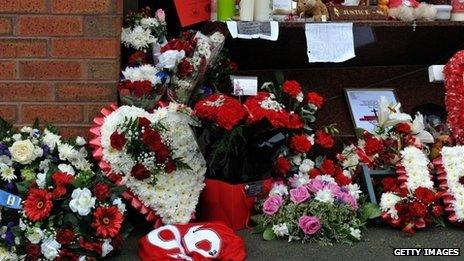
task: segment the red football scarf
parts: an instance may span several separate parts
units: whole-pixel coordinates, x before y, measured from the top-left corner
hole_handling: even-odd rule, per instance
[[[200,261],[216,260],[231,261],[241,261],[245,260],[246,254],[243,240],[233,232],[233,230],[221,223],[194,223],[183,225],[167,225],[154,230],[139,240],[139,249],[138,254],[142,261],[170,261],[177,260]]]

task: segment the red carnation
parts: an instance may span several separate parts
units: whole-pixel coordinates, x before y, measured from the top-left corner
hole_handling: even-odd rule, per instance
[[[141,51],[138,51],[134,53],[129,57],[129,61],[128,64],[132,66],[138,65],[142,65],[147,63],[147,56],[145,52]]]
[[[316,132],[315,139],[316,144],[317,144],[324,148],[328,149],[332,148],[334,144],[334,140],[332,136],[332,135],[329,134],[322,130],[320,130]]]
[[[294,113],[290,113],[289,116],[289,125],[288,123],[287,128],[292,129],[299,129],[303,128],[303,124],[304,125],[299,115]]]
[[[333,161],[329,159],[326,159],[322,162],[320,170],[323,174],[331,175],[334,175],[335,171],[335,165]]]
[[[170,41],[165,45],[161,48],[160,52],[163,53],[169,50],[175,50],[179,51],[184,50],[188,54],[192,47],[188,41],[186,41],[178,39],[174,39]]]
[[[120,134],[116,131],[112,133],[110,137],[110,141],[111,147],[119,151],[123,149],[123,148],[126,143],[126,137],[125,139],[124,135]]]
[[[314,104],[317,108],[321,108],[324,103],[324,101],[323,97],[318,94],[314,92],[309,92],[306,97],[308,102],[309,103]]]
[[[24,211],[27,218],[33,222],[40,221],[48,217],[50,213],[53,206],[52,197],[54,196],[49,192],[44,189],[36,188],[31,188],[28,194],[26,199],[23,204]]]
[[[290,147],[295,154],[305,153],[309,152],[312,146],[311,142],[308,139],[305,134],[300,134],[302,135],[297,135],[292,137],[290,141]]]
[[[131,171],[131,176],[138,180],[142,180],[146,179],[150,177],[150,172],[146,169],[144,165],[139,163],[134,166]]]
[[[395,130],[399,133],[407,134],[411,132],[411,125],[408,123],[402,122],[404,123],[399,123],[395,126]]]
[[[30,244],[26,246],[26,252],[28,257],[38,258],[41,254],[41,249],[39,245],[35,244]]]
[[[364,148],[364,150],[368,156],[371,156],[379,152],[381,147],[381,143],[378,139],[374,138],[372,138],[367,140],[366,140]]]
[[[55,186],[55,187],[53,191],[53,197],[58,198],[66,194],[67,192],[66,186],[67,186],[73,182],[74,182],[74,176],[61,172],[56,172],[52,174],[52,180]]]
[[[192,65],[187,59],[183,59],[179,64],[178,67],[179,73],[181,77],[186,77],[190,76],[193,72],[194,69]]]
[[[67,249],[61,249],[58,256],[52,261],[78,261],[80,256],[80,255],[71,251]]]
[[[99,254],[103,253],[102,252],[102,243],[100,242],[91,242],[84,239],[84,237],[81,237],[79,241],[79,244],[82,249],[89,251],[95,252]]]
[[[224,105],[217,107],[217,112],[214,117],[217,124],[226,130],[232,130],[239,122],[245,118],[246,112],[244,108],[239,101],[233,98],[227,96],[223,96],[224,100]]]
[[[161,137],[158,131],[154,130],[151,128],[146,128],[142,136],[142,141],[145,146],[151,151],[154,152],[158,150],[161,146],[162,144]]]
[[[135,81],[131,84],[133,84],[133,94],[137,97],[142,97],[150,95],[153,89],[152,84],[151,82],[146,80],[147,81]]]
[[[411,204],[400,203],[395,205],[395,209],[397,210],[399,218],[402,219],[407,220],[411,218],[412,212],[410,207]]]
[[[177,167],[174,161],[170,160],[166,163],[165,170],[165,172],[168,173],[170,173],[176,170],[177,168]]]
[[[423,187],[417,187],[414,193],[417,199],[423,203],[425,204],[429,204],[435,201],[435,194],[430,189]]]
[[[342,173],[338,173],[335,178],[336,183],[340,186],[345,186],[350,184],[351,183],[351,179],[343,174],[343,171]]]
[[[411,210],[410,210],[412,215],[419,218],[423,218],[425,217],[427,213],[427,209],[425,205],[418,202],[413,202],[410,206]]]
[[[101,182],[100,182],[96,184],[93,190],[93,194],[99,201],[103,201],[109,197],[110,193],[110,188],[105,184]]]
[[[93,214],[93,218],[92,227],[96,229],[96,235],[100,237],[105,238],[115,237],[119,232],[121,228],[122,224],[124,218],[123,215],[116,206],[108,206],[110,207],[98,206]]]
[[[75,235],[72,229],[62,229],[57,232],[56,238],[57,242],[63,245],[69,244],[73,240]]]
[[[314,169],[310,170],[309,174],[310,178],[315,178],[320,175],[323,174],[316,168],[312,168]]]
[[[138,124],[140,127],[149,128],[151,124],[151,121],[148,119],[144,117],[139,117],[138,120]]]
[[[290,97],[295,98],[302,92],[300,84],[296,81],[285,81],[283,84],[283,91],[289,95]]]
[[[439,205],[434,205],[432,209],[433,216],[436,217],[440,217],[443,213],[443,207]]]
[[[382,186],[384,191],[387,192],[394,192],[398,190],[399,186],[398,180],[396,178],[388,177],[389,178],[384,178],[382,181]]]
[[[275,166],[279,174],[284,175],[285,175],[290,171],[291,167],[291,163],[285,157],[281,156],[279,156],[276,161],[276,165]]]

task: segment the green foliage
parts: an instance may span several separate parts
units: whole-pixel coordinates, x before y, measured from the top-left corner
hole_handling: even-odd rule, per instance
[[[80,188],[89,187],[92,182],[95,175],[92,171],[80,171],[76,176],[73,185],[75,186],[73,187]]]
[[[272,240],[276,238],[276,236],[272,229],[270,228],[266,228],[268,229],[264,230],[263,235],[263,239],[267,241],[268,241]]]
[[[245,129],[246,129],[244,125],[239,125],[229,132],[225,132],[219,141],[215,142],[212,146],[212,151],[209,157],[210,169],[215,169],[216,166],[224,166],[227,168],[229,158],[234,155],[238,155],[242,152],[240,150],[241,146],[240,145],[247,141],[245,134]]]
[[[380,217],[381,213],[381,211],[378,205],[369,202],[362,205],[360,213],[360,218],[363,222],[367,222],[370,219],[374,219]]]
[[[49,123],[48,122],[45,126],[45,130],[46,129],[52,133],[58,135],[59,133],[59,132],[58,128],[53,125]]]

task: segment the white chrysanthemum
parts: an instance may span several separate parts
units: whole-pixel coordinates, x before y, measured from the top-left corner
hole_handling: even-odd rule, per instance
[[[121,34],[121,41],[123,45],[130,48],[131,47],[137,50],[142,50],[146,49],[152,44],[156,42],[157,40],[151,33],[151,29],[149,28],[145,29],[141,26],[135,26],[133,29],[129,28],[123,28]]]
[[[57,146],[61,144],[61,136],[55,134],[51,132],[47,129],[44,130],[44,135],[42,139],[42,142],[50,148],[50,150],[54,150],[56,147]]]
[[[391,192],[387,192],[382,194],[381,199],[379,205],[381,210],[390,214],[391,217],[396,218],[397,216],[397,211],[395,207],[396,204],[400,201],[401,201],[401,197]]]
[[[272,188],[269,193],[269,197],[270,196],[276,195],[285,196],[289,194],[287,186],[283,184],[279,183],[274,183]]]
[[[128,80],[132,82],[139,81],[149,81],[152,83],[152,87],[162,83],[161,78],[156,75],[161,71],[159,69],[151,65],[148,64],[137,67],[126,67],[124,71],[122,71],[122,73],[124,77],[124,79]]]
[[[314,199],[321,202],[328,203],[332,203],[334,202],[334,198],[330,190],[326,188],[325,188],[321,190],[320,189],[317,193],[316,191],[315,197]]]
[[[310,179],[309,175],[307,173],[303,173],[299,172],[299,173],[294,175],[294,176],[289,179],[290,183],[293,188],[298,188],[298,187],[307,185],[309,183]]]
[[[334,178],[329,175],[319,175],[315,177],[315,179],[328,182],[331,183],[336,183]]]
[[[446,174],[446,179],[448,187],[448,193],[452,194],[454,199],[451,204],[453,206],[456,217],[459,222],[464,221],[464,185],[458,181],[464,176],[464,146],[456,146],[454,147],[444,147],[441,152],[443,164]]]
[[[407,181],[406,183],[409,190],[413,191],[419,187],[424,187],[429,189],[433,189],[434,184],[431,178],[430,171],[428,166],[430,162],[427,156],[423,152],[423,151],[414,146],[410,146],[401,151],[402,159],[402,164],[405,169],[407,177]]]
[[[139,22],[141,26],[145,29],[159,26],[159,23],[157,19],[150,17],[146,17],[148,18],[142,18]]]
[[[66,173],[73,176],[75,175],[75,171],[73,167],[71,165],[65,164],[59,164],[58,167],[59,171],[64,172],[62,173]]]
[[[348,190],[350,195],[351,195],[357,199],[359,199],[359,197],[362,193],[362,192],[358,184],[350,184],[346,186],[345,186]]]
[[[307,173],[314,168],[315,163],[311,160],[309,159],[305,159],[305,161],[304,159],[299,167],[299,171],[303,173]]]
[[[0,175],[1,179],[7,182],[10,182],[16,179],[17,177],[14,172],[14,168],[4,164],[0,164]]]
[[[289,231],[286,223],[280,223],[282,224],[273,225],[272,229],[275,235],[278,235],[276,236],[281,237],[289,235]]]

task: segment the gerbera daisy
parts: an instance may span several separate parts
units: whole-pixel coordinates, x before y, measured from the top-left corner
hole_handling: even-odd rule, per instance
[[[123,220],[123,215],[116,206],[108,206],[110,207],[98,206],[93,215],[94,219],[92,223],[92,227],[96,228],[96,235],[103,238],[115,237],[119,233]]]
[[[26,217],[31,221],[36,222],[44,219],[48,217],[53,206],[52,199],[52,193],[49,192],[43,189],[37,188],[32,188],[29,192],[27,197],[23,204]]]

